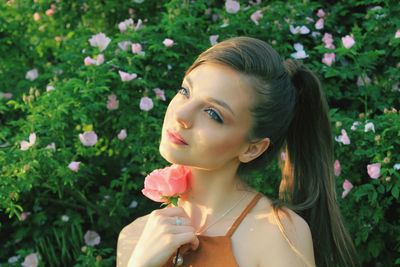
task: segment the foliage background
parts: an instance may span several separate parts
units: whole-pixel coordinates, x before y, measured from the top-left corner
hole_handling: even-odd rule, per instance
[[[218,41],[242,34],[268,41],[285,59],[295,52],[294,43],[301,43],[308,57],[301,60],[319,75],[329,102],[335,137],[344,129],[352,142],[347,145],[336,141],[335,154],[342,168],[337,178],[338,201],[364,266],[394,266],[400,263],[400,221],[399,198],[400,176],[395,164],[400,163],[399,149],[400,123],[399,115],[400,39],[395,36],[400,27],[400,6],[394,1],[263,1],[259,3],[240,1],[240,10],[234,14],[227,12],[224,1],[149,1],[109,1],[87,0],[80,1],[17,0],[0,2],[0,244],[0,266],[19,265],[30,252],[40,255],[40,266],[114,266],[117,237],[122,227],[159,206],[141,195],[144,176],[152,170],[168,165],[158,154],[158,145],[163,116],[169,101],[179,88],[185,70],[199,53],[210,46],[210,35],[218,35]],[[251,184],[271,197],[277,197],[279,173],[275,165],[252,177]],[[112,39],[110,45],[103,52],[106,61],[98,66],[84,66],[84,58],[99,55],[98,48],[90,46],[88,40],[100,31]],[[94,130],[100,138],[94,147],[84,147],[77,136],[85,130]],[[120,32],[118,24],[128,18],[144,20],[142,29]],[[141,44],[146,55],[141,56],[117,47],[122,40]],[[83,234],[89,230],[98,232],[102,240],[97,246],[86,246]],[[20,142],[34,132],[37,136],[36,143],[26,151],[20,150]],[[367,172],[367,164],[381,163],[379,179],[372,179]],[[155,105],[147,112],[140,109],[139,102],[144,95],[150,97]],[[321,39],[326,32],[332,34],[336,49],[327,49]],[[119,109],[107,110],[107,98],[114,93],[119,101]],[[138,74],[138,78],[128,82],[122,82],[117,70]],[[323,29],[315,29],[318,9],[326,11]],[[289,27],[305,25],[312,31],[307,34],[292,34]],[[349,49],[343,47],[341,37],[352,35],[356,44]],[[325,53],[335,53],[335,60],[330,67],[321,61]],[[346,197],[342,199],[343,183],[347,179],[354,186]],[[40,74],[33,82],[25,78],[27,71],[36,68]],[[164,89],[167,101],[161,101],[153,92],[154,87]],[[249,18],[256,10],[262,10],[263,17],[256,24]],[[81,161],[79,172],[73,172],[67,167],[71,161]],[[122,128],[127,130],[127,138],[122,141],[116,137]],[[165,38],[174,39],[174,45],[168,48],[162,43]],[[367,122],[374,123],[374,131],[364,131]],[[53,5],[55,12],[51,17],[44,14]],[[11,256],[17,256],[15,265],[8,262]],[[355,130],[350,129],[355,121],[361,123]],[[45,148],[54,141],[56,150]],[[33,20],[36,12],[40,14],[40,20]],[[56,90],[46,91],[48,85],[54,86]],[[67,214],[69,221],[61,220]]]

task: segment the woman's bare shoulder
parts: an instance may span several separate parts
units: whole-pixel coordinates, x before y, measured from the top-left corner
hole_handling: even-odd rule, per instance
[[[118,237],[117,250],[117,267],[126,267],[130,257],[142,233],[147,221],[150,214],[146,214],[148,215],[142,216],[137,218],[129,224],[124,227],[120,232]]]
[[[256,242],[260,251],[256,254],[260,255],[259,262],[259,267],[268,266],[315,266],[313,248],[312,238],[310,229],[306,221],[298,214],[287,207],[283,207],[274,211],[272,207],[272,201],[267,197],[263,196],[255,208],[253,214],[253,218],[256,222],[258,235],[254,238],[257,238]],[[304,262],[309,262],[308,265]]]

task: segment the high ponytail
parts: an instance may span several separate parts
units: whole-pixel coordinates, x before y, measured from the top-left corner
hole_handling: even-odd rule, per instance
[[[281,163],[282,179],[279,190],[280,200],[289,208],[301,215],[309,224],[313,238],[314,252],[322,249],[323,253],[315,253],[317,266],[358,266],[356,251],[351,239],[344,226],[336,199],[335,182],[333,167],[333,139],[330,120],[328,116],[328,106],[318,79],[313,73],[298,61],[287,60],[283,63],[291,79],[297,95],[294,116],[287,131],[285,146],[285,160]],[[273,203],[278,205],[279,201]]]
[[[282,174],[282,178],[279,190],[279,199],[273,201],[273,209],[277,212],[285,206],[291,209],[304,218],[310,228],[313,240],[315,260],[318,267],[359,267],[356,251],[351,239],[344,226],[336,198],[333,170],[333,142],[327,104],[319,82],[315,75],[298,61],[292,60],[283,61],[273,48],[263,41],[258,39],[247,37],[235,37],[219,43],[204,51],[188,69],[185,75],[198,66],[207,62],[224,64],[244,75],[251,91],[256,96],[251,109],[252,121],[252,129],[248,136],[248,140],[255,140],[267,137],[271,140],[268,149],[259,157],[247,163],[241,163],[238,169],[238,177],[245,177],[254,170],[262,168],[280,158],[281,152],[285,152],[285,160],[280,160]]]

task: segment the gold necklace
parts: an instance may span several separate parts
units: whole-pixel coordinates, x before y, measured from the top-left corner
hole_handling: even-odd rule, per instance
[[[221,216],[211,224],[210,224],[205,228],[200,231],[197,231],[196,234],[199,234],[203,232],[209,228],[216,223],[225,216],[239,204],[250,192],[251,191],[247,191],[247,193],[242,196],[239,200]],[[179,247],[176,256],[173,257],[172,262],[174,265],[175,266],[181,266],[183,263],[183,257],[179,252]]]

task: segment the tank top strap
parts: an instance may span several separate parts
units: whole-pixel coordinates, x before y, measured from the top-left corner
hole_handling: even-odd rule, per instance
[[[258,201],[262,196],[262,195],[259,191],[239,216],[234,222],[228,231],[226,235],[227,237],[231,237],[237,228],[245,217],[257,203]]]

